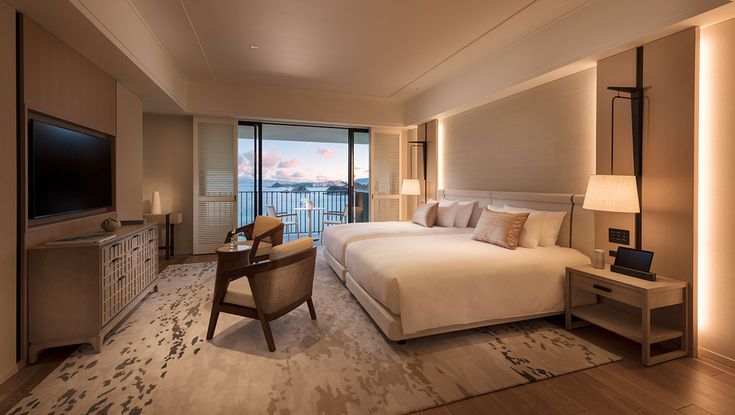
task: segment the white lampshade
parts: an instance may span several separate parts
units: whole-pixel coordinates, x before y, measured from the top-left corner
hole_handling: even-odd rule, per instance
[[[404,179],[401,188],[401,195],[421,195],[420,181],[417,179]]]
[[[636,180],[636,176],[616,175],[592,175],[589,179],[583,207],[584,209],[600,211],[628,213],[639,213],[640,211]]]
[[[152,196],[151,203],[151,214],[161,214],[162,212],[160,194],[158,191],[154,191]]]

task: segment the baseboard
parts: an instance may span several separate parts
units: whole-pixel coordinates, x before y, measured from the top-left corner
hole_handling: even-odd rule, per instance
[[[735,359],[725,356],[707,349],[699,346],[698,350],[700,355],[708,358],[731,367],[735,368]]]

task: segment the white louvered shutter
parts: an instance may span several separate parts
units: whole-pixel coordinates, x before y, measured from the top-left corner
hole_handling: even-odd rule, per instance
[[[203,254],[212,253],[222,245],[228,231],[236,227],[237,214],[236,209],[236,160],[237,120],[225,120],[194,118],[194,125],[194,238],[194,254]]]
[[[391,221],[398,220],[400,215],[400,131],[393,132],[374,132],[371,141],[371,183],[372,201],[371,205],[373,221]]]

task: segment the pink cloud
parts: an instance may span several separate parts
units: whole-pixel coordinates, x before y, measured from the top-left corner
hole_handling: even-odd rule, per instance
[[[271,150],[264,150],[262,154],[262,165],[264,170],[276,167],[279,163],[281,161],[281,157]]]
[[[298,172],[298,171],[291,174],[290,177],[295,178],[305,178],[306,176],[306,174],[302,172]]]
[[[321,147],[316,149],[316,152],[322,156],[327,159],[331,158],[333,155],[333,150],[328,148],[321,148]]]
[[[278,168],[284,168],[288,169],[289,168],[293,168],[299,165],[299,160],[297,159],[291,159],[293,160],[282,161],[278,164]]]

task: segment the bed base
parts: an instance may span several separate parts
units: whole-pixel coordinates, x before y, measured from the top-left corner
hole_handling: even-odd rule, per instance
[[[345,267],[325,249],[323,249],[322,252],[329,265],[338,276],[342,282],[345,282],[345,275],[348,273]]]
[[[348,289],[374,321],[388,339],[399,343],[405,340],[439,334],[487,326],[533,319],[563,314],[563,310],[551,312],[531,314],[520,316],[487,320],[471,323],[424,330],[415,333],[407,334],[403,333],[400,316],[394,314],[383,306],[380,302],[376,300],[353,279],[348,271],[345,275],[346,285]]]

